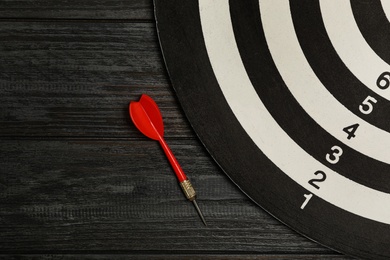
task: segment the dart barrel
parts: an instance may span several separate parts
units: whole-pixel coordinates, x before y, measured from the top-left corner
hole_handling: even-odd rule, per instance
[[[188,179],[181,182],[180,181],[180,185],[185,195],[188,200],[193,201],[195,199],[196,193],[190,181]]]

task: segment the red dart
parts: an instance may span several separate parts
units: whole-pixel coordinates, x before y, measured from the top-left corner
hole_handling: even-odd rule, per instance
[[[207,224],[201,212],[195,199],[196,193],[190,182],[181,167],[164,139],[164,127],[161,113],[157,105],[153,99],[147,95],[143,94],[138,102],[130,102],[129,109],[130,116],[133,122],[138,129],[146,136],[150,138],[159,142],[165,153],[177,177],[181,187],[187,199],[193,202],[196,209],[202,220],[205,225]]]

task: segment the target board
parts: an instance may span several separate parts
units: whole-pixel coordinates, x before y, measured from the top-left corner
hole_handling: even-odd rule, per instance
[[[157,28],[164,57],[170,77],[181,104],[192,126],[211,155],[237,186],[258,204],[279,220],[300,233],[322,244],[341,252],[363,258],[390,259],[390,1],[334,0],[155,0]]]

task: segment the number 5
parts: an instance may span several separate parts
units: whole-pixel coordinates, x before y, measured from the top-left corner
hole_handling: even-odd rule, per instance
[[[367,115],[368,114],[370,114],[373,110],[373,104],[378,102],[377,101],[374,97],[368,96],[362,103],[359,107],[360,112]]]

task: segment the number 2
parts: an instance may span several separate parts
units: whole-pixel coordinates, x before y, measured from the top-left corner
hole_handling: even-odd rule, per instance
[[[314,183],[318,182],[322,182],[326,180],[326,174],[322,171],[317,171],[313,174],[318,175],[319,175],[321,176],[317,179],[312,179],[307,182],[317,189],[321,189],[320,188],[317,184]]]

